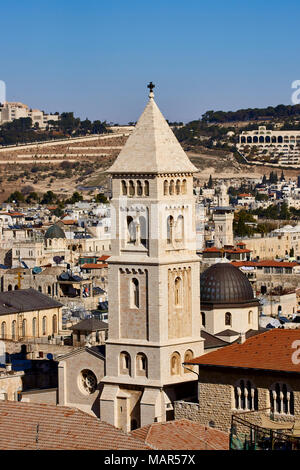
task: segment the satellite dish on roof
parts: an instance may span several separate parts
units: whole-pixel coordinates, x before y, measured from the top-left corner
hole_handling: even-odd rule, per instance
[[[65,281],[69,280],[69,274],[67,273],[63,273],[60,275],[60,279]]]
[[[32,271],[34,274],[38,274],[42,272],[42,268],[40,267],[34,267],[33,269],[32,267]]]

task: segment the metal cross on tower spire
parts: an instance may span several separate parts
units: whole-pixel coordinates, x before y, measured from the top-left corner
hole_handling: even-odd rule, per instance
[[[149,98],[153,98],[154,96],[153,90],[155,87],[155,86],[152,82],[152,81],[146,86],[148,87],[150,91],[149,96]]]

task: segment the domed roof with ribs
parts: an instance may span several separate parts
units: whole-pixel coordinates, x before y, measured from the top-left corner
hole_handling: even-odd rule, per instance
[[[254,297],[254,293],[251,285],[247,277],[237,268],[230,263],[218,263],[211,266],[202,273],[200,277],[201,304],[208,304],[215,305],[219,307],[227,305],[241,305],[239,306],[258,305],[259,301]]]
[[[55,224],[48,228],[45,234],[45,238],[47,239],[51,239],[66,238],[64,231],[61,227]]]

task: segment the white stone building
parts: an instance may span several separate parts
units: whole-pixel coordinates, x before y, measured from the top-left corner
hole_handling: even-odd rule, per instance
[[[238,149],[242,151],[247,146],[252,147],[256,146],[258,149],[257,157],[269,155],[279,159],[280,164],[299,165],[300,163],[300,131],[294,130],[267,130],[265,126],[259,126],[258,130],[248,131],[242,131],[239,137]]]
[[[45,114],[44,112],[37,109],[31,109],[26,105],[22,103],[18,102],[4,102],[0,107],[0,125],[7,122],[11,122],[16,119],[25,118],[31,117],[32,121],[32,125],[38,124],[40,128],[45,128],[49,123],[49,121],[58,121],[60,115],[56,114]]]

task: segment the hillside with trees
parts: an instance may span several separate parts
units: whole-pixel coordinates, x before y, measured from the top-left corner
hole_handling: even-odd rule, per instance
[[[101,134],[110,132],[107,128],[107,123],[99,120],[91,121],[87,119],[81,121],[80,118],[75,118],[73,112],[63,112],[58,121],[49,121],[49,125],[44,130],[39,129],[38,125],[32,126],[32,118],[24,118],[16,119],[11,122],[7,122],[0,127],[0,145],[12,145],[16,144],[51,140],[56,138],[73,137],[90,134]]]
[[[274,107],[270,106],[266,108],[254,108],[240,109],[236,111],[214,111],[212,110],[208,111],[202,115],[202,121],[209,123],[222,123],[229,122],[246,121],[265,120],[278,119],[283,120],[291,118],[300,118],[300,104],[292,105],[285,105],[281,104]]]

